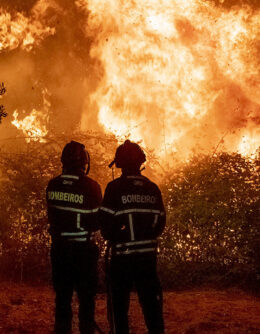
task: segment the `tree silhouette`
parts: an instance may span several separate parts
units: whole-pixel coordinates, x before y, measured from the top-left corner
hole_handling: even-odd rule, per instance
[[[0,105],[0,124],[2,120],[2,117],[6,117],[7,115],[7,113],[6,113],[3,105]],[[6,87],[5,89],[4,83],[1,83],[0,88],[0,98],[6,91]]]

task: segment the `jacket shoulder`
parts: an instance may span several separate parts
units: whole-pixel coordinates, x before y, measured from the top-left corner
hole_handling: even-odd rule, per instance
[[[84,176],[83,178],[85,182],[91,186],[91,187],[96,188],[100,188],[100,184],[96,181],[93,179],[87,176]]]
[[[154,182],[147,177],[142,175],[142,180],[143,178],[144,182],[146,182],[150,187],[160,191],[159,186]]]
[[[52,178],[53,179],[50,179],[48,183],[48,187],[49,187],[57,183],[60,179],[61,174],[57,176]]]
[[[113,180],[109,182],[108,181],[107,187],[115,186],[116,185],[121,183],[122,182],[122,178],[121,177],[117,177],[119,178],[116,178]]]

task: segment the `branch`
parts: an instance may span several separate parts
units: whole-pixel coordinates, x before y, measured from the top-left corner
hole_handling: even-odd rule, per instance
[[[7,116],[7,112],[5,110],[3,105],[0,105],[0,124],[2,120],[2,118]],[[2,82],[0,86],[0,96],[4,95],[6,91],[6,89],[3,82]]]

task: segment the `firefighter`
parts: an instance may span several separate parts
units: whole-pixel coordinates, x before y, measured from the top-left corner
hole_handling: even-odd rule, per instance
[[[164,230],[166,218],[161,193],[157,185],[141,174],[140,167],[146,161],[146,156],[138,144],[127,140],[117,148],[114,161],[110,164],[122,169],[122,175],[107,185],[99,214],[102,235],[108,242],[111,247],[111,255],[108,268],[108,306],[110,327],[113,334],[129,334],[128,315],[131,289],[135,286],[142,309],[145,321],[149,334],[164,334],[164,326],[162,308],[162,291],[156,270],[157,246],[157,239]]]
[[[61,161],[63,166],[62,174],[50,180],[46,190],[48,213],[48,218],[50,226],[49,231],[52,240],[51,251],[52,275],[53,286],[56,294],[55,320],[54,333],[59,334],[64,334],[71,333],[71,326],[72,316],[71,303],[73,291],[76,290],[79,302],[79,325],[80,333],[85,334],[94,333],[95,327],[94,317],[95,299],[97,284],[97,271],[98,249],[93,239],[93,233],[99,229],[97,217],[99,207],[102,200],[101,190],[99,184],[95,181],[87,176],[90,166],[90,159],[84,145],[74,141],[72,141],[64,147],[61,157]]]

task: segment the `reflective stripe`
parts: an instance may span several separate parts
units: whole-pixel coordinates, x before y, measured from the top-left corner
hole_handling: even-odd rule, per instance
[[[77,216],[77,228],[80,229],[80,213],[78,213]]]
[[[69,178],[79,180],[79,176],[73,175],[69,175],[63,174],[62,173],[61,178]]]
[[[77,215],[77,228],[82,231],[84,231],[84,227],[83,229],[80,225],[81,221],[81,215],[79,212]]]
[[[130,236],[132,241],[135,240],[134,229],[133,225],[133,221],[132,214],[127,215],[129,216],[129,222],[130,232]]]
[[[125,246],[143,245],[152,243],[156,243],[157,245],[157,240],[152,239],[154,240],[150,240],[136,241],[129,242],[117,244],[116,243],[115,247],[118,248]]]
[[[113,214],[115,214],[115,211],[112,210],[108,208],[104,207],[100,207],[100,210]]]
[[[154,221],[152,227],[154,228],[156,225],[158,221],[158,217],[159,217],[157,213],[154,218]]]
[[[49,207],[56,208],[62,210],[74,212],[81,213],[93,213],[98,211],[98,208],[94,209],[91,209],[87,210],[74,208],[68,207],[59,206],[55,205],[49,205]]]
[[[115,214],[115,216],[123,214],[136,213],[153,213],[157,214],[164,215],[165,213],[158,210],[147,209],[143,209],[135,208],[134,209],[130,209],[119,211],[118,210]]]
[[[128,179],[140,179],[144,180],[146,178],[142,176],[127,176]]]
[[[117,251],[114,253],[117,255],[121,255],[125,254],[126,255],[136,253],[152,252],[156,251],[157,248],[155,247],[153,248],[139,249],[133,250]]]
[[[87,238],[74,238],[72,239],[68,239],[71,241],[81,241],[79,242],[87,241]]]
[[[88,235],[88,231],[82,231],[80,232],[63,232],[62,231],[61,236],[75,236]]]

